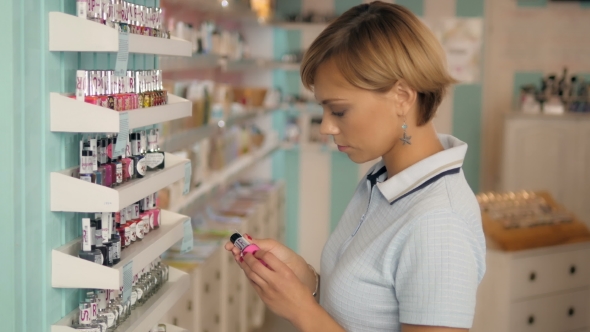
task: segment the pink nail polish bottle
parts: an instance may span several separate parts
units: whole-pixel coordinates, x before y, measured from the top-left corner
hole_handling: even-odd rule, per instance
[[[246,240],[242,235],[238,233],[234,233],[230,238],[230,240],[241,252],[241,256],[245,256],[243,255],[247,253],[253,253],[261,249],[255,244],[253,244]]]

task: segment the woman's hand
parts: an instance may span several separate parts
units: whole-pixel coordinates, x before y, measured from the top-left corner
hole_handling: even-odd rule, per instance
[[[245,254],[240,264],[241,267],[259,296],[272,312],[280,316],[285,318],[294,324],[301,319],[304,313],[317,306],[315,299],[309,289],[295,274],[292,269],[270,252],[261,250],[251,254]],[[262,260],[266,266],[261,262]]]
[[[306,284],[311,294],[316,290],[316,282],[315,275],[303,258],[287,247],[279,242],[271,239],[254,239],[247,234],[243,236],[251,243],[255,244],[264,252],[272,253],[277,259],[289,267],[302,283]],[[237,263],[240,264],[241,256],[240,250],[233,245],[229,240],[225,245],[225,249],[232,252]]]

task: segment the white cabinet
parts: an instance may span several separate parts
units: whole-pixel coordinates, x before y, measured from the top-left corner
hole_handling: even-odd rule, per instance
[[[590,326],[590,243],[579,243],[514,252],[504,252],[493,250],[487,252],[487,271],[478,291],[476,313],[472,332],[546,332],[586,331]]]
[[[534,191],[543,190],[549,191],[558,202],[577,215],[579,219],[590,225],[590,116],[582,114],[569,114],[561,116],[510,114],[506,117],[502,173],[502,191],[512,191],[525,189]]]

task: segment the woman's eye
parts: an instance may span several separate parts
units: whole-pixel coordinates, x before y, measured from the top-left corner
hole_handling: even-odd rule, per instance
[[[344,115],[344,111],[338,112],[334,112],[333,110],[332,115],[339,117],[342,117]]]

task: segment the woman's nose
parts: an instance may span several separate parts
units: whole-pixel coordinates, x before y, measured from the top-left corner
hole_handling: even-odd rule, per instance
[[[320,128],[320,133],[323,135],[335,135],[339,134],[339,130],[334,121],[331,114],[328,112],[324,112]]]

